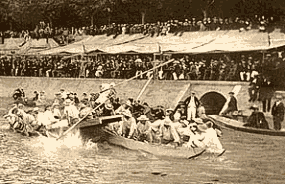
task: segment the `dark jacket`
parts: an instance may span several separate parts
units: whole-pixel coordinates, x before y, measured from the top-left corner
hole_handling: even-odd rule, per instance
[[[190,96],[187,98],[186,99],[184,102],[185,106],[188,107],[188,103],[189,104],[191,100],[191,96]],[[196,107],[197,108],[200,104],[200,102],[196,96],[194,96],[194,100]]]
[[[282,122],[284,119],[284,112],[285,110],[283,102],[281,102],[277,105],[276,106],[276,102],[275,102],[272,108],[272,111],[271,112],[273,116],[279,117]]]
[[[237,111],[238,110],[237,105],[237,99],[233,96],[229,98],[231,99],[230,100],[228,105],[228,109],[232,111]]]
[[[247,127],[260,128],[265,129],[269,129],[269,126],[267,120],[265,118],[264,114],[261,112],[253,112],[249,117],[247,123],[243,125]]]
[[[268,84],[268,81],[267,80],[263,80],[261,85],[260,88],[259,97],[259,101],[264,101],[268,99],[271,99],[273,97],[274,93],[273,85],[272,82]]]

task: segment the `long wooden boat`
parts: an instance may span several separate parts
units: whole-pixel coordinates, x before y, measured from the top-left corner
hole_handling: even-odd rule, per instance
[[[199,148],[194,148],[196,149],[191,148],[181,147],[176,147],[176,148],[169,146],[150,144],[125,138],[121,136],[116,135],[113,133],[105,129],[101,129],[104,133],[102,138],[111,144],[123,147],[132,150],[141,151],[152,154],[158,156],[169,157],[191,159],[199,156],[205,152],[205,149]]]
[[[285,131],[280,131],[269,129],[261,129],[249,127],[242,126],[244,125],[244,122],[243,122],[236,120],[224,117],[217,115],[209,115],[208,117],[212,118],[219,126],[227,128],[244,132],[251,133],[267,135],[274,136],[285,136]]]

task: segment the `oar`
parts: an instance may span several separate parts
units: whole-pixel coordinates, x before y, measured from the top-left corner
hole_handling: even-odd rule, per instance
[[[197,155],[196,153],[194,147],[193,150],[195,154],[195,155],[188,157],[188,159],[193,159],[203,154],[206,150],[207,149],[205,149],[199,153]]]
[[[139,99],[144,92],[146,88],[151,81],[153,77],[154,76],[151,76],[142,89],[136,99],[136,100],[140,100]]]
[[[91,113],[96,110],[104,104],[107,100],[103,103],[102,103],[94,108],[94,109],[91,110],[93,111],[88,112],[86,115],[73,125],[61,135],[55,140],[57,140],[61,139],[63,137],[67,134],[72,130],[80,123]]]

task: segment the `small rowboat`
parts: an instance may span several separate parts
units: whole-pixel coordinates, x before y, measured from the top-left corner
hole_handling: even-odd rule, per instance
[[[267,135],[274,136],[285,136],[285,131],[280,131],[269,129],[261,129],[249,127],[245,127],[243,122],[228,118],[217,115],[209,115],[208,117],[212,118],[218,125],[222,127],[227,128],[244,132],[251,133]]]
[[[141,151],[152,154],[157,156],[168,157],[191,159],[197,157],[201,155],[205,152],[205,149],[199,148],[194,148],[196,149],[191,148],[181,147],[176,147],[176,148],[169,146],[150,144],[125,138],[117,135],[105,129],[101,129],[104,133],[103,137],[102,138],[111,144],[118,146],[119,146],[132,150]]]

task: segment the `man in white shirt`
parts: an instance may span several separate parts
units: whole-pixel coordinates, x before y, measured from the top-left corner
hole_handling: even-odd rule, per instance
[[[196,113],[197,109],[200,104],[199,100],[198,99],[195,95],[195,92],[192,91],[190,96],[185,100],[185,104],[187,107],[187,119],[188,121],[194,119],[192,118],[196,118]]]
[[[79,118],[79,112],[77,108],[73,105],[72,106],[71,101],[70,99],[66,99],[65,104],[64,113],[63,111],[64,115],[68,121],[69,122],[69,126],[71,126],[77,122],[78,122]]]

